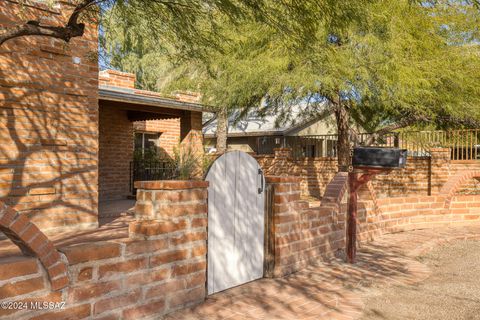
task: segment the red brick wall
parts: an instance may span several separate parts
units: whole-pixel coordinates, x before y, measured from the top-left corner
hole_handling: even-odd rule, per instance
[[[143,121],[139,121],[134,123],[134,130],[140,132],[152,132],[161,133],[159,142],[160,154],[161,158],[173,158],[174,154],[174,149],[179,147],[180,139],[180,118],[173,119],[157,120]]]
[[[20,257],[0,258],[0,301],[23,302],[34,301],[65,302],[64,309],[45,310],[10,310],[0,309],[0,318],[9,319],[141,319],[153,316],[158,317],[170,312],[199,303],[205,299],[206,265],[206,241],[207,233],[206,188],[208,184],[204,182],[173,181],[149,186],[139,190],[139,198],[143,198],[148,194],[161,197],[158,201],[173,201],[181,210],[177,210],[168,206],[162,207],[162,213],[167,218],[162,220],[135,221],[130,226],[130,238],[107,241],[99,241],[69,245],[59,248],[68,264],[69,286],[59,291],[53,291],[44,270],[33,257]]]
[[[300,179],[296,177],[268,177],[267,182],[273,185],[272,200],[272,227],[269,232],[269,236],[273,243],[272,252],[274,256],[274,260],[269,271],[271,275],[280,276],[295,272],[316,261],[337,254],[341,254],[345,246],[345,231],[346,203],[338,202],[322,202],[320,207],[310,208],[308,202],[300,200]],[[450,206],[446,207],[447,195],[442,194],[435,196],[414,196],[378,199],[374,201],[375,197],[366,200],[360,201],[358,208],[358,234],[360,241],[372,240],[381,234],[423,228],[432,228],[451,225],[476,224],[480,223],[480,195],[462,195],[457,193],[453,196]],[[341,193],[342,187],[338,186],[337,190]],[[462,190],[458,186],[457,191]]]
[[[135,82],[136,78],[134,74],[122,72],[115,70],[104,70],[99,73],[99,84],[102,85],[127,88],[133,89],[135,86]]]
[[[435,149],[431,151],[432,157],[418,158],[408,158],[406,168],[393,171],[387,175],[378,175],[372,183],[377,191],[377,196],[381,198],[386,197],[393,197],[409,195],[425,195],[438,193],[441,188],[448,178],[463,170],[480,169],[480,161],[465,164],[450,162],[448,149]],[[277,149],[274,156],[255,156],[266,175],[291,175],[301,177],[301,190],[303,195],[310,195],[321,198],[325,192],[325,188],[337,171],[337,158],[303,158],[295,160],[291,157],[290,149]],[[464,188],[463,193],[480,193],[480,184],[475,180],[471,180]]]
[[[133,124],[127,117],[127,112],[111,106],[100,104],[99,139],[99,197],[100,201],[125,198],[130,192],[130,163],[133,159],[133,151],[134,147],[133,134]]]
[[[84,37],[72,39],[68,45],[59,40],[45,37],[24,37],[9,41],[0,47],[0,146],[0,199],[28,217],[43,230],[63,230],[70,227],[81,228],[95,227],[97,223],[97,171],[98,75],[97,60],[91,58],[97,52],[97,32],[95,26],[88,25]],[[50,23],[66,22],[68,9],[62,14],[60,10],[36,3],[25,7],[20,15],[20,5],[14,1],[2,1],[0,13],[0,27],[14,26],[22,21],[42,17]]]

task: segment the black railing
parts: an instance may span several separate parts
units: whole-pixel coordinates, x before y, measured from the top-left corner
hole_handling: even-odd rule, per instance
[[[174,167],[170,162],[166,161],[134,161],[130,163],[130,189],[134,195],[136,191],[134,187],[134,181],[143,181],[166,180],[171,180],[175,179],[176,175],[176,171]]]
[[[291,136],[270,136],[257,138],[257,154],[261,155],[274,154],[274,149],[286,147],[292,149],[292,156],[295,158],[312,157],[316,158],[321,157],[337,157],[337,147],[338,135],[334,134],[327,134],[325,135]],[[389,133],[379,136],[375,136],[368,133],[365,133],[358,135],[356,145],[364,145],[388,147],[399,147],[399,133]]]
[[[308,157],[336,157],[337,153],[337,135],[319,135],[317,136],[294,136],[274,137],[276,136],[261,137],[257,139],[257,154],[261,155],[272,154],[274,153],[274,149],[287,147],[292,149],[292,154],[295,158]]]
[[[430,131],[391,132],[380,135],[368,133],[358,134],[355,145],[362,146],[396,147],[408,150],[408,155],[412,157],[426,157],[430,156],[430,149],[435,148],[446,148],[450,149],[450,159],[456,161],[476,161],[480,160],[480,129],[470,129],[466,130]],[[326,135],[298,136],[269,136],[257,138],[257,154],[263,155],[268,154],[274,154],[274,149],[277,148],[287,147],[292,149],[292,156],[295,158],[308,157],[336,157],[337,153],[337,147],[338,135],[334,134]]]

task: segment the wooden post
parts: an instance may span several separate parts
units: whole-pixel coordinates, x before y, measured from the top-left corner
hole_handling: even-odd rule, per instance
[[[347,214],[346,255],[346,259],[348,263],[355,263],[356,259],[357,222],[357,203],[358,199],[357,192],[360,187],[372,179],[377,174],[384,173],[388,173],[393,169],[389,168],[379,168],[359,167],[355,167],[354,170],[361,170],[363,173],[360,177],[356,171],[349,172],[348,177],[349,193]]]
[[[357,173],[353,172],[349,172],[348,177],[349,192],[348,205],[347,230],[347,241],[346,245],[347,261],[349,263],[355,263],[356,253],[356,230],[357,208]]]

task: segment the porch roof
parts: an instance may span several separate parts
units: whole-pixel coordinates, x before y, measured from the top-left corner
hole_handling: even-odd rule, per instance
[[[204,112],[208,111],[212,112],[212,108],[198,103],[181,101],[172,97],[172,98],[165,97],[158,93],[149,91],[129,88],[117,87],[105,85],[99,85],[99,99],[101,100],[113,102],[119,102],[123,104],[128,104],[154,107],[147,110],[154,113],[157,108],[159,113],[163,113],[161,109],[165,109]],[[132,108],[132,111],[138,110],[143,111],[138,108]]]

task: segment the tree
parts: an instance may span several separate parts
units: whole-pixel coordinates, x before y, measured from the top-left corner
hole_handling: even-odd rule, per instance
[[[221,16],[230,19],[237,19],[245,15],[255,14],[264,17],[262,1],[244,0],[175,0],[171,1],[155,0],[69,0],[73,6],[68,19],[63,26],[55,26],[41,23],[40,20],[29,21],[17,26],[5,28],[0,28],[0,45],[9,40],[14,38],[33,35],[57,38],[69,42],[71,38],[83,36],[85,27],[84,20],[92,20],[96,22],[102,19],[104,11],[115,8],[115,13],[128,21],[132,21],[132,18],[142,20],[149,25],[148,33],[151,38],[167,43],[172,44],[178,48],[189,49],[189,53],[196,53],[195,49],[200,48],[202,44],[212,45],[212,40],[215,40],[214,32],[216,16]],[[47,0],[47,4],[52,6],[63,1],[57,0]],[[18,0],[22,3],[27,0]]]
[[[109,65],[122,70],[135,73],[137,77],[137,85],[143,89],[162,91],[167,94],[175,89],[187,89],[201,91],[203,98],[203,102],[217,108],[217,152],[224,152],[226,148],[228,117],[232,110],[252,104],[263,97],[268,87],[268,82],[259,82],[247,75],[257,77],[263,69],[268,76],[268,59],[263,59],[260,55],[264,50],[257,48],[265,42],[265,35],[273,37],[266,42],[280,41],[275,45],[280,46],[288,41],[293,42],[308,42],[320,24],[339,30],[362,17],[364,5],[371,0],[363,0],[355,2],[347,1],[313,1],[307,0],[302,2],[294,1],[264,1],[261,6],[263,11],[234,20],[224,16],[217,19],[214,46],[203,46],[201,53],[179,56],[176,48],[169,47],[165,42],[160,44],[149,35],[150,24],[145,20],[132,15],[132,20],[125,20],[112,9],[104,23],[106,31],[102,40]],[[256,56],[253,64],[237,64],[231,59],[246,59],[253,56],[246,52],[251,49]]]
[[[209,67],[216,70],[211,77],[201,81],[208,93],[218,101],[226,101],[241,108],[244,113],[253,108],[260,110],[273,109],[287,119],[291,118],[292,104],[306,103],[311,106],[310,114],[328,108],[335,114],[338,134],[338,162],[340,171],[346,170],[350,162],[350,148],[358,133],[352,130],[352,120],[381,134],[393,130],[412,126],[442,128],[449,127],[478,127],[480,123],[480,88],[479,11],[476,3],[463,1],[436,1],[416,3],[404,1],[376,1],[365,5],[363,18],[341,27],[324,23],[317,24],[308,41],[288,37],[267,25],[258,24],[242,25],[233,32],[240,35],[220,54],[214,53]]]

